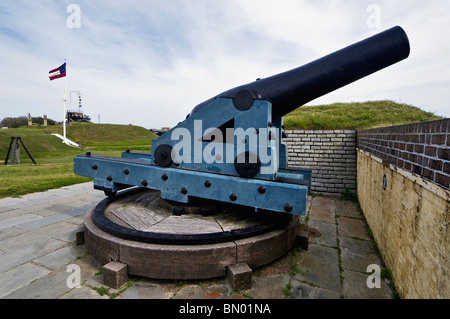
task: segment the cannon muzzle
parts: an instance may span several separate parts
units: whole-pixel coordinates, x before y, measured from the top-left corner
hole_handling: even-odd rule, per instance
[[[231,89],[218,95],[216,98],[235,98],[242,91],[250,92],[254,98],[268,100],[272,103],[272,119],[278,118],[315,99],[353,82],[407,58],[410,52],[408,37],[402,28],[397,26],[314,61],[298,68]],[[192,115],[211,102],[213,98],[196,106],[191,113]]]

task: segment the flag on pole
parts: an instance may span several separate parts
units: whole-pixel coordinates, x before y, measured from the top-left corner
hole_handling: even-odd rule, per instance
[[[67,76],[66,75],[66,63],[65,63],[61,65],[61,66],[50,71],[49,70],[50,77],[49,75],[50,81],[60,78]]]

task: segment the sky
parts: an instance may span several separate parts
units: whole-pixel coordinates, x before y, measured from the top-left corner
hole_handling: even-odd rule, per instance
[[[340,102],[360,102],[386,99],[409,104],[441,116],[450,117],[450,1],[389,0],[371,1],[351,0],[213,0],[143,0],[139,1],[105,0],[86,1],[36,0],[0,0],[0,118],[30,115],[34,117],[46,115],[51,119],[62,121],[64,113],[62,100],[65,82],[67,86],[67,109],[78,110],[78,98],[75,92],[81,92],[83,110],[95,123],[130,124],[151,128],[172,127],[183,121],[196,105],[228,89],[301,66],[347,46],[397,25],[404,29],[410,39],[411,53],[408,59],[306,104],[316,105]],[[67,78],[49,81],[48,72],[67,60]]]

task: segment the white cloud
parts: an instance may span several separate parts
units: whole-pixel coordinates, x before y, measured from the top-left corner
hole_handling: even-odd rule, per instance
[[[395,25],[401,25],[408,34],[411,42],[411,56],[407,60],[314,101],[309,104],[378,99],[391,99],[416,105],[442,115],[450,116],[446,103],[450,97],[447,89],[450,83],[450,46],[444,35],[449,26],[450,3],[445,1],[428,2],[418,1],[311,1],[289,0],[279,1],[261,0],[257,1],[237,0],[214,2],[204,0],[144,1],[139,2],[119,1],[78,1],[81,11],[81,29],[69,29],[66,25],[68,1],[18,1],[0,3],[0,66],[2,73],[0,80],[0,117],[24,115],[30,112],[34,117],[45,114],[60,121],[62,114],[62,79],[50,82],[47,77],[48,71],[68,59],[68,90],[82,91],[84,111],[96,121],[99,114],[102,122],[133,124],[149,127],[172,126],[183,120],[195,105],[221,92],[245,83],[299,66]],[[367,26],[367,6],[375,2],[380,8],[381,29],[372,29]]]

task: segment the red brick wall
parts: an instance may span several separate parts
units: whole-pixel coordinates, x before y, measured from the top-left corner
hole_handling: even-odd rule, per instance
[[[363,130],[357,132],[357,147],[382,159],[384,162],[396,165],[404,169],[412,172],[445,188],[449,189],[450,175],[450,118],[440,120],[403,125]]]

